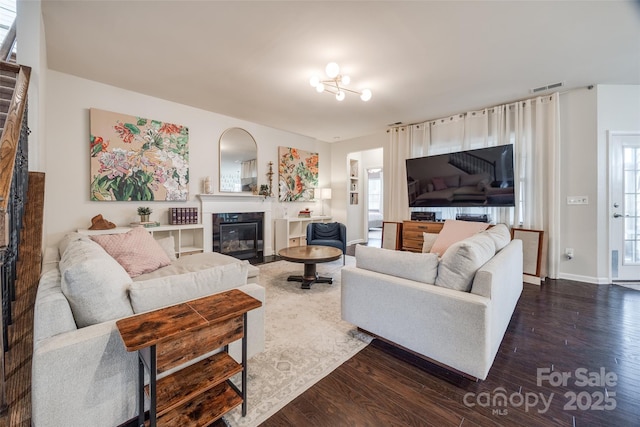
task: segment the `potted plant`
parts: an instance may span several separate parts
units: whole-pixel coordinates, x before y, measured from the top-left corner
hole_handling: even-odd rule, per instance
[[[145,222],[149,222],[149,217],[152,212],[151,208],[147,207],[138,207],[137,212],[140,217],[140,222],[144,223]]]

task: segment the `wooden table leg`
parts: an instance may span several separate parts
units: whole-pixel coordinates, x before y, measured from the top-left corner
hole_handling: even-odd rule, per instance
[[[293,281],[302,282],[301,289],[309,289],[313,283],[332,283],[332,277],[327,277],[319,276],[316,270],[316,263],[304,263],[304,272],[302,276],[298,275],[292,275],[288,277],[287,281]]]

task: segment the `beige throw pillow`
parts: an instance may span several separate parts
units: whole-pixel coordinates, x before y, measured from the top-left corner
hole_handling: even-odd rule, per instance
[[[126,271],[96,243],[90,240],[77,239],[68,242],[59,264],[61,276],[61,289],[68,301],[78,328],[128,316],[134,314],[126,292],[131,280]]]
[[[165,252],[170,260],[173,261],[177,260],[175,249],[175,241],[174,236],[170,236],[162,238],[156,240]]]
[[[481,233],[488,235],[494,242],[496,251],[497,252],[499,251],[508,245],[511,240],[511,235],[509,230],[505,224],[498,224]]]
[[[423,232],[423,242],[422,253],[429,253],[438,236],[438,234],[436,233],[429,233]]]
[[[438,268],[438,274],[435,283],[435,285],[461,291],[468,292],[471,290],[473,279],[477,270],[495,255],[495,245],[493,241],[489,236],[482,234],[478,234],[471,237],[455,243],[448,248],[441,258]]]

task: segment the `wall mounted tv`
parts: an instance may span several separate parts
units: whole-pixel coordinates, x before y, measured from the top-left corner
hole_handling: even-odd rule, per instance
[[[438,155],[407,159],[406,164],[409,207],[474,207],[515,206],[513,145],[510,144]]]

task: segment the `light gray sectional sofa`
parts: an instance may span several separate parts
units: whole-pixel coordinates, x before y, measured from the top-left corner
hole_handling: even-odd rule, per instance
[[[356,249],[356,265],[343,268],[341,273],[342,311],[343,319],[374,335],[403,347],[439,364],[476,379],[486,379],[522,291],[522,241],[511,240],[506,227],[502,224],[451,245],[439,259],[436,254],[403,252],[358,245]]]
[[[257,284],[258,269],[243,261],[217,253],[205,253],[182,257],[155,271],[131,279],[126,272],[103,248],[88,237],[75,233],[69,233],[59,246],[46,249],[34,310],[34,347],[32,363],[32,425],[36,427],[84,426],[101,427],[118,426],[137,415],[137,354],[125,350],[116,325],[119,318],[234,288],[239,289],[265,303],[265,289]],[[264,307],[248,312],[248,357],[264,350]],[[231,355],[239,361],[241,357],[240,341],[230,345]]]

